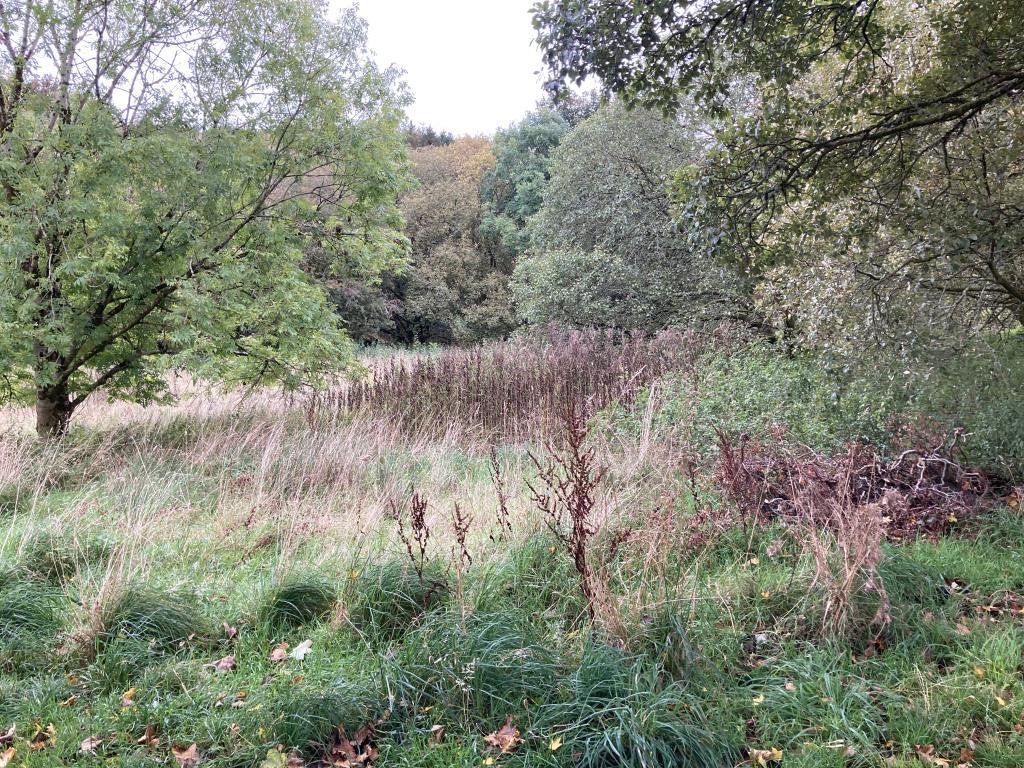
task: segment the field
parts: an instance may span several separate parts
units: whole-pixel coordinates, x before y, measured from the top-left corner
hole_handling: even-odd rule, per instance
[[[598,334],[575,334],[471,349],[373,356],[368,381],[308,399],[266,392],[216,393],[180,381],[178,403],[144,408],[96,400],[85,406],[68,438],[46,443],[28,435],[29,413],[7,409],[0,444],[0,766],[585,766],[983,766],[1011,768],[1024,764],[1024,522],[1012,482],[971,469],[955,434],[913,421],[899,440],[879,398],[848,393],[841,407],[819,401],[814,381],[799,397],[768,387],[800,379],[792,369],[767,374],[755,351],[726,357],[722,339],[679,334],[620,342]],[[850,438],[876,445],[844,448]]]

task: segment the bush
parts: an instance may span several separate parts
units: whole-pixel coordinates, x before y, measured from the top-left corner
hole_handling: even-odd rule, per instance
[[[912,411],[932,417],[945,429],[963,428],[969,435],[964,451],[969,462],[998,473],[1012,475],[1018,481],[1024,480],[1024,400],[1019,393],[1024,379],[1024,335],[1017,334],[994,340],[990,347],[965,353],[939,366],[930,376],[916,384],[911,403]]]
[[[667,397],[656,419],[662,427],[682,427],[693,446],[705,456],[716,451],[716,428],[730,434],[747,433],[754,437],[769,438],[774,425],[783,426],[789,439],[826,453],[837,452],[846,442],[855,441],[883,445],[887,442],[889,424],[903,406],[903,399],[884,385],[852,380],[838,371],[831,370],[821,359],[809,354],[784,355],[765,344],[752,344],[736,352],[718,354],[709,358],[695,387],[692,379],[669,381]]]
[[[973,348],[922,373],[904,372],[895,360],[852,369],[834,367],[826,357],[808,351],[786,354],[766,343],[754,343],[733,351],[710,353],[690,371],[663,376],[658,386],[664,399],[657,407],[654,428],[681,434],[683,439],[705,457],[716,452],[716,427],[731,435],[745,432],[756,438],[769,438],[775,424],[784,428],[787,439],[824,453],[836,453],[848,442],[861,442],[889,451],[897,425],[926,420],[934,431],[949,433],[960,428],[969,435],[963,452],[969,464],[1018,479],[1024,476],[1024,400],[1017,391],[1024,376],[1024,336],[1013,336],[997,340],[983,350]],[[652,390],[646,389],[627,412],[614,404],[602,416],[609,428],[637,432]]]

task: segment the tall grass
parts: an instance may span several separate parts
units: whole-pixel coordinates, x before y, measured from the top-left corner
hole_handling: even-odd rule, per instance
[[[430,356],[397,356],[374,363],[370,377],[354,384],[340,387],[312,402],[311,411],[345,417],[368,411],[387,415],[415,433],[444,434],[457,424],[487,438],[523,441],[549,431],[569,404],[585,404],[591,412],[615,402],[631,403],[636,393],[666,373],[692,367],[698,352],[710,343],[710,338],[687,332],[665,331],[655,336],[596,331],[550,329],[543,333],[467,348],[449,348]]]

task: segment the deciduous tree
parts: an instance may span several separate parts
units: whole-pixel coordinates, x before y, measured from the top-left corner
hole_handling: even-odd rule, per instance
[[[303,248],[316,243],[341,272],[372,275],[404,255],[395,197],[403,185],[404,144],[399,133],[401,94],[393,73],[378,70],[367,57],[365,25],[352,11],[331,22],[320,4],[307,0],[154,0],[144,2],[17,0],[0,4],[0,377],[2,399],[35,402],[39,434],[61,434],[75,409],[97,390],[145,403],[163,393],[162,357],[224,382],[301,384],[320,380],[353,364],[350,344],[321,292],[302,270]]]

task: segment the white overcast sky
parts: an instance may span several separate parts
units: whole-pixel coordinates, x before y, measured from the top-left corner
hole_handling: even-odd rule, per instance
[[[406,71],[405,79],[416,101],[408,110],[411,121],[458,134],[490,134],[517,121],[542,98],[541,55],[532,42],[534,33],[529,12],[535,0],[360,0],[357,6],[369,25],[369,44],[381,64],[394,64]],[[344,0],[334,0],[337,7],[352,5]]]

